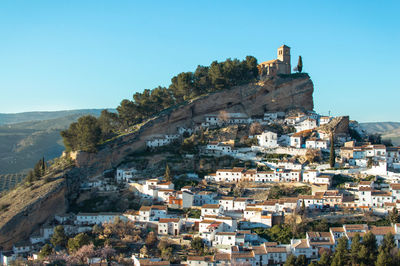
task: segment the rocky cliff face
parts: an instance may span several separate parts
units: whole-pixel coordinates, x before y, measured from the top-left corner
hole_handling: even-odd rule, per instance
[[[313,84],[310,78],[307,74],[296,74],[283,77],[277,77],[259,82],[236,87],[218,92],[190,101],[190,102],[169,111],[148,122],[140,128],[137,132],[123,136],[103,147],[96,154],[81,153],[77,155],[77,166],[83,171],[85,175],[96,175],[107,169],[114,167],[120,163],[126,155],[138,150],[145,149],[146,140],[153,135],[172,134],[176,133],[178,127],[192,127],[196,124],[203,122],[205,115],[213,113],[218,113],[223,110],[229,112],[244,113],[250,116],[259,115],[263,115],[267,111],[287,111],[292,109],[313,110]]]

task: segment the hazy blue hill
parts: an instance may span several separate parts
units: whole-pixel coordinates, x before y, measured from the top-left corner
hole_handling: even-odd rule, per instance
[[[381,134],[383,139],[391,139],[394,145],[400,145],[400,122],[370,122],[368,123],[360,123],[360,126],[366,131],[371,134],[375,134],[376,133]]]
[[[8,121],[9,124],[0,125],[0,175],[5,174],[18,173],[27,169],[32,168],[35,163],[43,156],[48,160],[60,156],[64,148],[60,134],[60,131],[66,129],[71,123],[76,121],[81,116],[87,114],[98,116],[102,109],[88,109],[86,110],[79,110],[52,112],[35,112],[15,114],[11,115],[7,114],[0,114],[0,121]],[[32,119],[32,121],[26,121],[19,123],[15,122],[29,119]],[[39,120],[39,118],[47,118],[51,117],[51,119]]]
[[[369,122],[367,123],[360,123],[360,126],[365,130],[370,133],[382,133],[386,132],[400,128],[400,122]]]
[[[28,112],[18,113],[12,114],[0,113],[0,125],[16,123],[27,122],[37,121],[44,120],[59,118],[71,115],[77,115],[92,114],[98,117],[103,109],[78,109],[76,110],[53,111],[45,112]],[[114,109],[107,109],[111,111]]]

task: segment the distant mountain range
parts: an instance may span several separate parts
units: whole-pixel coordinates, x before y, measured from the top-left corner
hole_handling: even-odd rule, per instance
[[[0,113],[0,125],[17,123],[37,121],[53,119],[64,117],[72,115],[81,115],[90,114],[98,117],[103,109],[78,109],[76,110],[53,111],[31,112],[27,112],[10,114],[6,113]]]
[[[0,175],[3,174],[17,173],[32,168],[37,161],[44,156],[47,161],[61,155],[64,148],[60,132],[68,127],[71,123],[76,121],[81,116],[89,114],[96,116],[100,115],[102,109],[82,109],[76,110],[49,112],[32,112],[12,114],[0,114]]]
[[[382,138],[385,139],[391,139],[393,144],[396,145],[400,145],[400,122],[370,122],[368,123],[360,123],[360,125],[367,133],[374,134],[381,134]]]

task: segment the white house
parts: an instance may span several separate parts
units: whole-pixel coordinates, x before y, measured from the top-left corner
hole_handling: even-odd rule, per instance
[[[75,224],[82,225],[87,225],[102,224],[108,222],[112,222],[117,218],[124,219],[126,218],[119,213],[115,213],[109,212],[111,213],[78,213],[76,216]]]
[[[295,125],[296,131],[297,132],[303,131],[305,130],[309,130],[313,129],[317,127],[317,122],[316,120],[311,118],[308,118],[300,122]]]
[[[278,137],[276,133],[270,131],[266,131],[261,134],[256,136],[257,137],[259,146],[266,148],[274,148],[278,146]]]
[[[128,169],[117,169],[116,174],[116,181],[119,182],[126,182],[133,179],[134,175],[137,171],[136,169],[132,168]]]
[[[163,146],[167,145],[171,143],[175,140],[179,138],[180,136],[179,134],[175,134],[175,135],[154,136],[147,140],[146,142],[146,146],[149,148],[154,148]]]
[[[176,236],[180,234],[182,223],[181,219],[177,218],[160,218],[158,224],[158,234],[161,235],[174,235]]]
[[[222,206],[218,204],[204,204],[201,209],[201,216],[203,217],[207,215],[217,215],[223,214],[223,206]]]
[[[318,149],[327,150],[328,148],[328,140],[317,139],[315,138],[311,138],[307,140],[306,141],[306,148],[309,149]]]

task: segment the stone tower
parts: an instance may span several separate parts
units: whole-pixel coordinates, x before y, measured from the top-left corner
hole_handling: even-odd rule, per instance
[[[291,60],[290,51],[290,47],[286,46],[287,45],[283,45],[277,49],[277,59],[285,64],[285,68],[284,66],[282,70],[283,70],[284,74],[290,74],[291,72]]]
[[[278,55],[278,60],[285,62],[290,64],[290,47],[289,47],[285,45],[281,45],[283,46],[279,47],[277,51]]]

